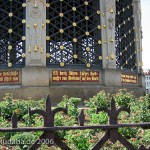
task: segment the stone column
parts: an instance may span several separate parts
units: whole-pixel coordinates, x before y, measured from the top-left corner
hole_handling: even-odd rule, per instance
[[[116,70],[116,57],[115,40],[115,24],[116,6],[116,1],[114,0],[100,0],[101,4],[101,10],[102,14],[101,18],[102,30],[102,45],[103,63],[103,84],[107,86],[121,86],[121,72],[120,70]]]
[[[26,5],[26,66],[22,71],[22,85],[25,86],[42,86],[49,85],[49,72],[47,68],[46,67],[46,0],[27,0]]]
[[[136,58],[137,66],[138,76],[139,82],[139,86],[143,87],[144,91],[146,87],[145,80],[145,78],[142,67],[143,66],[142,57],[142,34],[141,19],[141,4],[140,0],[133,0],[133,7],[134,13],[133,11],[134,16],[134,20],[135,36],[135,45],[137,57]]]
[[[133,0],[133,7],[134,21],[135,37],[135,46],[136,50],[137,58],[136,57],[137,67],[138,73],[142,73],[142,64],[143,66],[142,61],[142,37],[141,22],[141,5],[140,0]]]
[[[105,11],[105,0],[99,0],[100,2],[99,1],[100,5],[101,17],[100,15],[101,23],[101,36],[102,40],[101,38],[102,42],[102,55],[103,57],[102,62],[102,66],[103,70],[105,68],[107,68],[108,59],[106,59],[108,56],[108,51],[107,47],[108,49],[107,44],[105,41],[107,41],[107,37],[106,26],[106,21],[105,14],[106,16]]]
[[[46,56],[45,58],[46,50],[46,24],[45,26],[46,20],[46,6],[44,0],[43,2],[39,0],[28,0],[26,6],[26,66],[46,66]]]
[[[102,31],[102,35],[103,43],[102,41],[103,47],[102,45],[103,51],[103,67],[105,68],[116,69],[116,64],[115,47],[115,19],[116,5],[116,1],[114,0],[102,0],[101,2],[102,12],[102,27],[103,25]],[[103,14],[104,12],[104,16],[103,18]]]

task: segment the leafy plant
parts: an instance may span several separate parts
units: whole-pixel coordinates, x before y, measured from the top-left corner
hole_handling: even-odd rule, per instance
[[[78,107],[77,107],[81,101],[81,98],[70,97],[69,99],[66,95],[64,97],[63,95],[62,101],[56,106],[60,107],[64,107],[68,106],[68,115],[70,116],[77,117],[78,113]]]
[[[96,107],[103,108],[110,107],[111,95],[104,91],[100,91],[97,95],[90,99],[85,101],[86,108],[84,107],[80,108],[77,106],[81,103],[81,98],[79,98],[63,96],[62,101],[58,105],[58,107],[64,107],[68,106],[68,115],[64,114],[65,113],[60,112],[55,115],[55,126],[77,126],[77,117],[81,109],[84,109],[85,115],[85,124],[87,125],[108,124],[108,116],[105,112],[100,112],[96,115]],[[28,112],[28,108],[32,106],[32,109],[45,109],[45,99],[43,99],[36,101],[30,97],[28,100],[13,99],[13,95],[8,92],[4,98],[4,101],[0,102],[0,115],[1,113],[0,119],[1,127],[11,127],[11,123],[10,121],[12,113],[15,111],[19,119],[18,127],[39,127],[43,126],[43,118],[38,115],[33,115],[30,119]],[[118,93],[113,95],[116,101],[117,106],[130,106],[131,111],[130,115],[125,112],[121,112],[119,116],[118,123],[133,123],[146,122],[150,122],[150,111],[149,107],[150,103],[150,96],[148,95],[139,98],[135,98],[132,92],[129,92],[125,89],[121,89]],[[91,148],[96,141],[102,137],[106,133],[102,130],[87,130],[83,131],[79,130],[69,131],[57,131],[57,133],[62,140],[65,141],[70,148],[76,150],[87,150]],[[137,148],[142,144],[148,146],[150,141],[150,137],[149,130],[144,130],[138,127],[136,128],[119,128],[119,132],[124,136]],[[35,141],[43,132],[33,132],[31,133],[0,133],[0,140],[15,140],[27,142],[28,140]],[[104,145],[109,149],[118,149],[123,150],[124,148],[117,141],[114,145],[110,140]],[[13,145],[16,150],[25,150],[29,148],[30,144],[24,144],[18,145]],[[42,145],[42,149],[46,149],[46,145]],[[6,145],[6,148],[9,149],[8,145]]]
[[[87,130],[83,131],[79,130],[70,130],[72,131],[68,131],[67,135],[65,137],[66,141],[65,139],[66,143],[68,143],[70,145],[71,149],[78,150],[89,150],[97,140],[98,139],[94,132],[91,130]]]
[[[110,103],[110,94],[105,92],[106,91],[101,90],[103,91],[101,91],[95,96],[94,96],[88,100],[85,101],[85,105],[91,108],[97,108],[95,107],[104,108],[109,107]]]
[[[126,89],[120,89],[119,92],[114,95],[114,98],[116,102],[118,105],[119,106],[128,106],[130,103],[134,101],[134,96],[132,92],[128,92],[128,90]]]
[[[11,144],[11,145],[15,144],[16,146],[16,143],[18,147],[22,150],[27,150],[33,143],[34,145],[34,143],[38,137],[37,135],[31,132],[32,133],[28,133],[24,132],[25,133],[17,133],[13,136],[10,138]]]

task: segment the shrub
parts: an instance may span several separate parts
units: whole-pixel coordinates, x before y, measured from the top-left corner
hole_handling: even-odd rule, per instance
[[[36,133],[31,132],[29,133],[23,132],[25,133],[17,133],[10,138],[10,141],[16,145],[17,143],[18,148],[20,148],[22,150],[26,150],[35,142],[38,137],[36,134]],[[11,143],[10,147],[12,145]]]
[[[127,106],[132,102],[134,101],[134,96],[132,92],[128,92],[128,90],[126,89],[120,89],[119,92],[114,95],[114,99],[115,99],[117,105],[120,106]]]
[[[63,108],[67,106],[68,108],[68,116],[73,117],[77,117],[78,113],[78,106],[81,101],[81,98],[70,97],[69,99],[66,95],[64,97],[63,95],[62,101],[56,106],[60,107],[64,107]]]
[[[103,91],[101,91],[95,96],[94,96],[88,100],[86,102],[85,100],[85,105],[91,108],[95,108],[99,107],[100,108],[104,108],[109,107],[110,103],[110,94],[105,92],[106,91],[101,90]]]
[[[93,130],[87,130],[83,131],[79,130],[70,130],[72,131],[68,131],[66,136],[65,137],[66,140],[65,141],[69,146],[70,144],[70,148],[74,150],[87,150],[91,149],[92,145],[93,147],[93,142],[94,144],[97,140],[98,139]]]
[[[27,101],[21,100],[14,100],[13,95],[9,93],[5,95],[4,101],[0,102],[0,110],[1,115],[0,119],[1,127],[11,127],[11,123],[10,121],[12,113],[16,112],[19,119],[19,127],[28,127],[37,126],[35,127],[43,126],[43,118],[38,115],[34,115],[31,119],[29,118],[28,109],[30,107],[33,109],[45,109],[45,99],[43,99],[36,101],[31,98]],[[142,121],[145,122],[150,122],[150,111],[149,107],[150,103],[150,96],[148,95],[135,99],[134,95],[130,91],[129,93],[126,89],[122,89],[116,94],[112,96],[115,98],[117,106],[126,106],[130,105],[131,110],[131,114],[124,112],[120,112],[118,123],[138,123]],[[76,150],[87,150],[91,148],[96,141],[102,137],[105,132],[102,130],[87,130],[83,131],[79,130],[73,131],[62,131],[56,132],[64,142],[65,141],[70,148]],[[111,95],[104,91],[100,91],[97,95],[90,99],[85,101],[85,105],[89,108],[81,108],[85,110],[85,124],[87,125],[108,124],[108,115],[103,112],[96,114],[96,107],[105,108],[110,106]],[[63,96],[62,101],[58,105],[58,107],[63,107],[68,106],[68,115],[61,112],[57,113],[55,117],[55,126],[77,126],[77,117],[81,109],[77,107],[81,103],[81,98],[79,98]],[[119,132],[129,140],[136,148],[142,144],[148,146],[150,139],[150,135],[149,130],[145,131],[138,127],[139,128],[119,128]],[[25,142],[29,140],[34,141],[43,133],[41,132],[36,132],[32,133],[0,133],[0,138],[6,140],[19,140]],[[16,146],[14,145],[16,150],[25,150],[29,148],[29,143],[24,145],[20,145]],[[119,145],[113,144],[115,145],[105,143],[109,150],[110,149],[115,148]],[[46,147],[43,145],[43,150]],[[111,143],[110,141],[107,143]]]

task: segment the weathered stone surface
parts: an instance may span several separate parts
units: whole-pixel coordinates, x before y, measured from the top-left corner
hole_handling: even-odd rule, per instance
[[[131,87],[127,86],[115,87],[97,86],[99,85],[91,86],[78,86],[72,85],[66,86],[68,85],[62,86],[64,85],[58,85],[60,86],[42,87],[30,87],[12,86],[6,86],[0,87],[0,99],[1,101],[5,93],[12,93],[14,94],[14,98],[18,98],[27,99],[30,97],[37,99],[46,98],[46,95],[49,94],[52,101],[52,104],[55,105],[59,102],[61,101],[63,95],[67,95],[70,97],[80,97],[84,100],[88,100],[88,98],[92,97],[97,94],[100,90],[105,90],[110,93],[115,93],[121,88],[127,88],[130,90],[128,91],[133,91],[137,97],[143,95],[144,95],[144,89],[140,87]]]
[[[49,69],[45,67],[26,67],[22,69],[22,86],[49,86]]]
[[[121,86],[121,71],[120,70],[112,69],[105,69],[103,72],[103,84],[107,86],[115,86],[113,87],[117,86]]]

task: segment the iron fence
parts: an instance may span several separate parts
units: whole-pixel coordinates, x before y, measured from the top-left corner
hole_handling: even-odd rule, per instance
[[[44,127],[18,127],[18,119],[16,113],[13,114],[12,119],[12,128],[0,128],[0,132],[33,132],[42,131],[43,133],[35,142],[29,149],[30,150],[34,150],[38,149],[43,143],[41,142],[47,140],[52,141],[47,143],[48,146],[52,146],[54,144],[56,145],[63,150],[71,150],[65,142],[58,136],[56,131],[75,130],[79,130],[94,129],[92,130],[99,129],[104,129],[106,132],[104,136],[95,144],[91,150],[98,150],[103,147],[105,143],[109,140],[114,143],[118,140],[123,146],[129,150],[136,150],[136,149],[125,137],[121,135],[118,131],[119,128],[134,127],[140,127],[144,129],[145,130],[149,130],[150,128],[150,122],[146,123],[126,124],[118,124],[118,115],[123,111],[130,113],[130,107],[121,107],[117,109],[115,104],[115,100],[113,99],[111,100],[111,104],[110,108],[97,108],[97,113],[101,111],[103,111],[107,113],[109,117],[109,124],[107,125],[85,125],[85,118],[84,109],[81,109],[81,111],[78,116],[78,126],[54,126],[54,120],[55,114],[56,114],[61,111],[66,114],[67,114],[67,106],[64,108],[58,107],[52,110],[51,103],[49,96],[47,96],[46,105],[46,106],[45,110],[38,109],[34,110],[29,109],[29,115],[31,116],[35,114],[38,114],[42,116],[44,120]],[[149,148],[144,147],[144,145],[142,145],[137,149],[140,150],[150,150],[150,146]]]

